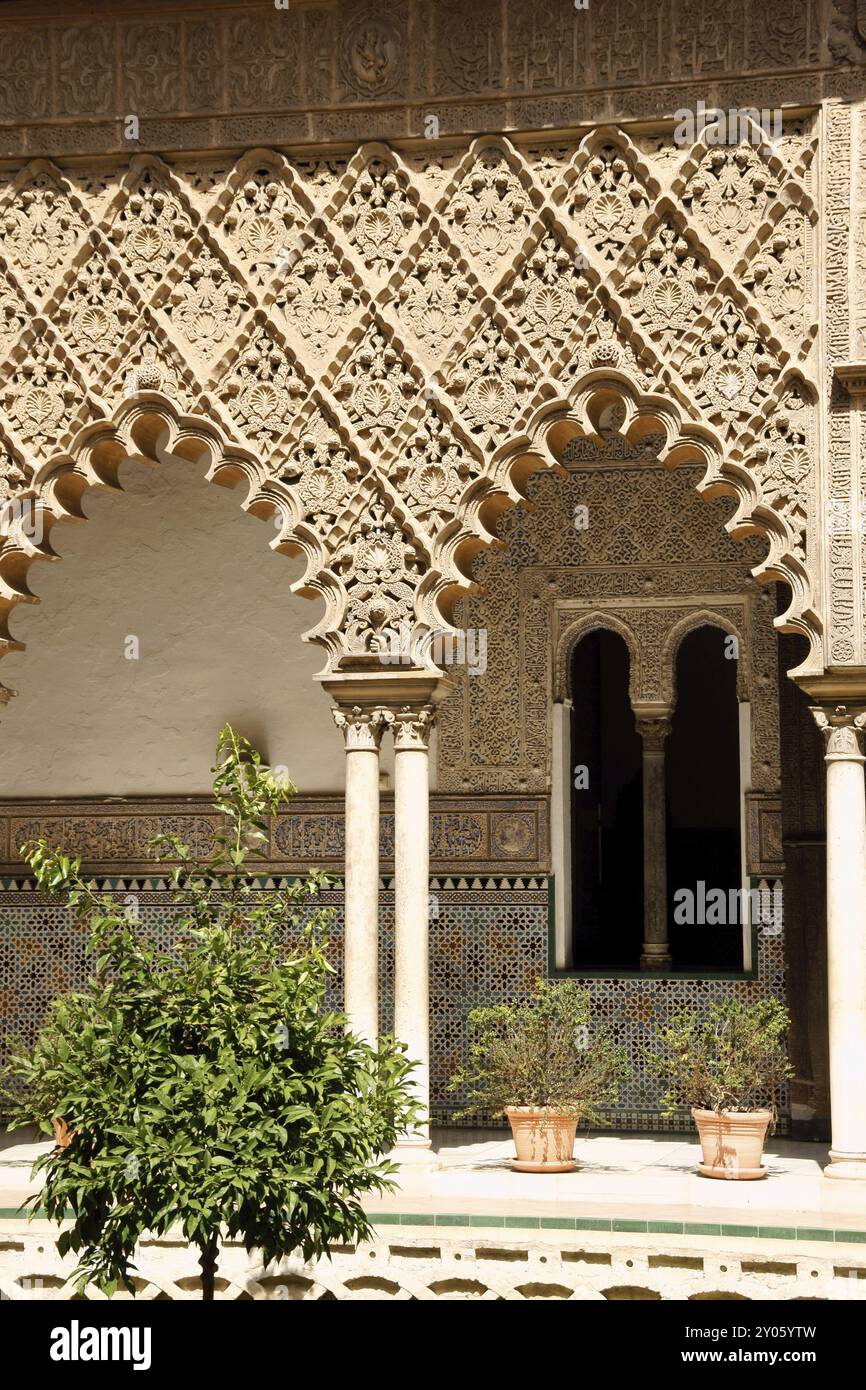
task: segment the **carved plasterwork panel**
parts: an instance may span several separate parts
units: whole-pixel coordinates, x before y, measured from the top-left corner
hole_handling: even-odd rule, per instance
[[[642,451],[611,433],[604,448],[579,440],[567,450],[565,479],[540,474],[529,484],[531,511],[520,507],[504,517],[500,527],[508,549],[480,556],[474,569],[483,591],[461,602],[461,624],[486,631],[487,675],[483,678],[466,671],[439,713],[439,787],[453,791],[541,790],[549,786],[550,712],[552,700],[568,698],[568,663],[574,642],[595,626],[609,626],[624,636],[630,652],[630,694],[633,703],[671,704],[675,697],[675,659],[680,640],[695,626],[708,623],[739,638],[738,696],[752,704],[752,787],[765,796],[776,793],[779,783],[776,634],[774,594],[757,586],[749,573],[760,551],[760,541],[738,544],[723,529],[730,504],[702,502],[686,469],[670,474],[656,463],[651,438]]]
[[[0,221],[4,228],[0,325],[10,363],[0,401],[0,434],[54,517],[78,516],[84,486],[114,483],[121,458],[173,449],[206,462],[212,478],[245,485],[252,512],[277,517],[281,548],[306,557],[300,591],[325,599],[325,613],[308,634],[326,647],[331,672],[375,660],[385,624],[399,617],[424,632],[443,623],[479,549],[491,541],[490,519],[518,500],[532,468],[558,462],[565,438],[589,437],[612,409],[628,447],[676,466],[693,463],[696,487],[737,496],[737,533],[763,536],[768,574],[788,579],[793,597],[785,625],[809,636],[812,667],[820,663],[821,568],[815,564],[815,427],[813,125],[799,117],[774,153],[673,147],[670,132],[634,139],[614,125],[550,143],[493,136],[403,149],[380,142],[315,156],[258,147],[240,155],[134,156],[124,163],[25,161],[0,176]],[[341,49],[345,80],[389,93],[401,87],[395,28],[381,31],[371,8],[369,22]],[[21,575],[38,551],[10,534],[0,551],[3,615],[22,597]],[[481,45],[484,7],[460,60],[493,81],[500,60]],[[610,74],[620,61],[595,36],[594,58]],[[276,72],[277,50],[262,41],[263,70]],[[170,97],[154,86],[147,99],[159,106]],[[24,486],[10,471],[6,491]],[[241,48],[253,31],[239,23]]]

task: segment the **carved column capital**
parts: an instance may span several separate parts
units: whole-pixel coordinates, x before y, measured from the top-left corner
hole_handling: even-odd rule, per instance
[[[648,753],[663,753],[665,741],[671,730],[671,721],[669,716],[663,716],[643,717],[637,716],[635,720],[635,726],[643,741],[644,751]]]
[[[356,705],[351,707],[339,707],[331,709],[336,726],[342,731],[347,751],[365,750],[372,751],[378,750],[385,725],[384,712],[377,708],[368,710]]]
[[[825,739],[825,760],[864,762],[864,729],[866,725],[866,709],[840,705],[833,706],[810,706],[811,712]]]
[[[399,751],[405,749],[428,750],[435,714],[433,705],[407,706],[395,710],[385,709],[382,712],[385,721],[393,730],[395,749]]]

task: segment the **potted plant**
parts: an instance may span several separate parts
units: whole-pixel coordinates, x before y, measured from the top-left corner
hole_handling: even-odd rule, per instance
[[[84,987],[54,1001],[34,1048],[14,1054],[6,1073],[3,1098],[14,1126],[35,1122],[56,1144],[34,1164],[46,1180],[30,1211],[67,1224],[56,1240],[59,1252],[79,1255],[73,1277],[80,1292],[92,1281],[110,1297],[119,1283],[134,1293],[134,1257],[142,1235],[178,1229],[199,1250],[202,1298],[214,1299],[221,1240],[233,1237],[271,1262],[298,1249],[310,1260],[339,1244],[367,1239],[372,1229],[361,1204],[364,1196],[392,1188],[395,1168],[383,1157],[418,1116],[409,1081],[412,1066],[402,1045],[385,1036],[375,1048],[348,1030],[345,1017],[328,1009],[324,995],[331,968],[324,938],[332,911],[318,901],[324,875],[265,892],[255,881],[250,863],[268,844],[268,818],[289,795],[245,741],[227,726],[218,739],[213,802],[222,820],[211,855],[202,861],[177,835],[158,837],[160,856],[173,864],[176,939],[172,950],[158,948],[118,899],[81,875],[80,861],[35,842],[23,848],[41,891],[58,893],[88,927],[93,974]]]
[[[511,1166],[522,1172],[559,1172],[575,1169],[573,1151],[578,1121],[597,1122],[600,1107],[615,1103],[628,1071],[624,1049],[615,1046],[597,1029],[591,1037],[589,993],[571,979],[552,983],[539,979],[528,1002],[476,1008],[469,1013],[469,1061],[453,1075],[448,1089],[462,1091],[468,1103],[462,1115],[480,1108],[508,1116],[517,1152]]]
[[[664,1106],[669,1115],[688,1104],[697,1126],[703,1153],[698,1171],[706,1177],[753,1181],[767,1176],[762,1160],[763,1146],[768,1130],[776,1124],[780,1088],[792,1072],[787,1056],[785,1041],[790,1022],[787,1010],[776,999],[764,999],[748,1005],[732,997],[711,1007],[702,1019],[692,1010],[681,1011],[658,1035],[663,1051],[648,1054],[649,1066],[665,1082]]]

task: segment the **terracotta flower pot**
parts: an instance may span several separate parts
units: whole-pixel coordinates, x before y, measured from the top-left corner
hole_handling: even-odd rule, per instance
[[[703,1160],[698,1166],[698,1171],[706,1177],[733,1180],[753,1180],[765,1178],[768,1172],[762,1162],[763,1145],[772,1116],[768,1109],[745,1112],[715,1111],[693,1108],[691,1112],[696,1122],[701,1143]]]
[[[508,1106],[504,1109],[511,1126],[517,1157],[511,1162],[514,1170],[530,1172],[569,1172],[577,1167],[573,1152],[578,1117],[553,1107]]]

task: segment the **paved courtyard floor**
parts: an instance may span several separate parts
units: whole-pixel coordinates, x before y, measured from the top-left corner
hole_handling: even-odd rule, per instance
[[[518,1216],[598,1218],[731,1224],[742,1221],[752,1226],[842,1227],[866,1232],[866,1185],[827,1179],[823,1175],[828,1146],[769,1137],[765,1151],[766,1179],[746,1182],[707,1179],[696,1172],[700,1145],[688,1136],[609,1133],[578,1134],[574,1152],[579,1164],[574,1172],[550,1175],[515,1172],[509,1163],[514,1151],[508,1131],[441,1129],[434,1132],[435,1167],[402,1170],[400,1192],[369,1202],[370,1211],[452,1215],[501,1212]]]
[[[827,1161],[827,1146],[769,1137],[765,1153],[767,1179],[745,1182],[706,1179],[696,1172],[700,1146],[688,1136],[605,1133],[578,1134],[574,1152],[579,1164],[574,1172],[551,1175],[514,1172],[510,1163],[514,1148],[507,1130],[435,1129],[431,1165],[401,1169],[399,1191],[367,1202],[371,1214],[440,1218],[475,1215],[551,1219],[597,1219],[605,1221],[741,1224],[757,1228],[838,1228],[866,1234],[866,1185],[826,1179],[822,1170]],[[51,1146],[20,1130],[0,1136],[0,1212],[8,1220],[34,1186],[29,1170],[36,1156]]]

